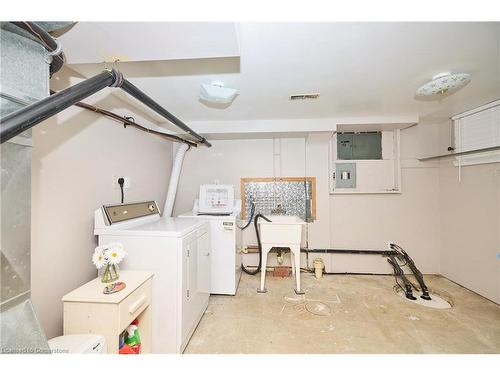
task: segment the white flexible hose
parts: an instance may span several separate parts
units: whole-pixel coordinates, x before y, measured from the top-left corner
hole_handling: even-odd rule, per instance
[[[178,149],[173,163],[170,178],[169,185],[165,202],[163,213],[163,217],[171,217],[176,196],[177,189],[183,161],[185,154],[189,148],[189,145],[185,144],[181,144]]]

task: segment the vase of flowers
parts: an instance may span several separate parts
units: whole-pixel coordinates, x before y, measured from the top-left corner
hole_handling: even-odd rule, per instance
[[[104,270],[101,276],[101,281],[104,283],[110,283],[115,281],[119,279],[119,269],[118,264],[123,260],[126,255],[126,253],[123,248],[123,245],[119,243],[112,243],[105,245],[96,247],[93,255],[92,260],[97,269],[99,270],[104,267]]]

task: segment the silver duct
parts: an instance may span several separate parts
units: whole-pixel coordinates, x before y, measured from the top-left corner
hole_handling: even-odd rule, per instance
[[[37,319],[30,297],[30,248],[31,194],[31,165],[32,139],[30,130],[0,145],[1,161],[1,194],[0,207],[1,213],[0,240],[0,353],[42,353],[50,351],[46,338]],[[50,58],[45,48],[24,31],[6,22],[1,22],[0,27],[0,117],[50,95],[49,94],[49,68]],[[50,30],[50,22],[43,27]]]

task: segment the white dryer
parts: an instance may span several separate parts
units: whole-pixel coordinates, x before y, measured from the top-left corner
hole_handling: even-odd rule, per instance
[[[98,236],[100,245],[115,242],[122,243],[127,254],[120,267],[126,269],[153,271],[152,320],[152,353],[182,353],[208,305],[210,286],[210,230],[206,220],[191,218],[161,218],[155,201],[129,204],[105,206],[95,211],[95,225],[94,234]]]

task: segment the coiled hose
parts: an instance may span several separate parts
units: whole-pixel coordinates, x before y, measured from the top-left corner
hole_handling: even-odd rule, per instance
[[[263,215],[259,213],[254,217],[254,225],[257,239],[259,254],[259,262],[257,267],[255,270],[251,271],[247,269],[242,265],[244,264],[241,265],[243,272],[244,272],[250,275],[255,275],[261,270],[262,262],[262,248],[260,239],[260,235],[258,225],[258,218],[262,218],[268,222],[271,222],[271,220],[267,218]]]

